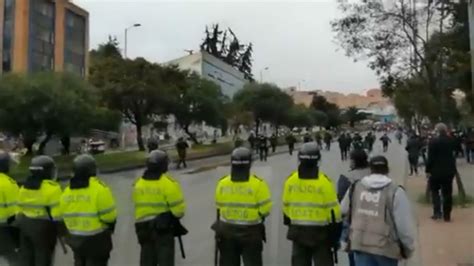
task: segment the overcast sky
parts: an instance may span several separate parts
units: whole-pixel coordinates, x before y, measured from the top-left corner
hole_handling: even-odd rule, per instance
[[[253,73],[258,80],[261,71],[265,67],[270,68],[262,73],[264,81],[274,82],[282,87],[295,86],[299,83],[303,90],[317,89],[344,92],[359,92],[379,86],[375,76],[364,62],[354,63],[351,58],[347,58],[334,42],[334,34],[331,30],[330,21],[340,15],[336,7],[336,0],[316,0],[303,2],[239,1],[227,1],[221,0],[213,2],[176,0],[172,1],[150,0],[74,0],[73,2],[90,11],[90,34],[91,48],[95,48],[98,44],[106,41],[108,35],[116,35],[123,46],[124,32],[125,27],[139,22],[143,26],[129,31],[128,46],[128,56],[132,58],[140,56],[155,62],[164,62],[185,55],[184,49],[198,50],[204,35],[205,25],[219,23],[222,27],[231,27],[241,42],[254,44],[254,62]]]

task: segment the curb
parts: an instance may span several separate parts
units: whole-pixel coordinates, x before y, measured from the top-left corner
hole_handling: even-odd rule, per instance
[[[145,167],[145,162],[139,164],[120,167],[118,167],[111,169],[100,170],[98,174],[110,174],[119,172],[130,171],[140,169]],[[233,148],[225,151],[214,152],[206,153],[208,154],[197,155],[193,157],[189,157],[187,160],[188,162],[222,156],[231,154]],[[71,177],[70,175],[66,175],[63,173],[58,176],[57,181],[68,181]],[[288,149],[283,151],[277,151],[268,155],[269,157],[283,153],[288,152]],[[225,165],[225,162],[222,162],[215,166]],[[173,162],[176,158],[172,157],[170,161]],[[285,145],[280,145],[278,147],[287,146]]]

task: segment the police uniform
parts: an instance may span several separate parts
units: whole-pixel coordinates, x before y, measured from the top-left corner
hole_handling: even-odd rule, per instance
[[[298,155],[300,162],[299,169],[290,175],[284,184],[283,199],[284,223],[289,226],[287,238],[293,242],[292,253],[292,265],[297,266],[311,266],[313,260],[315,265],[333,265],[333,258],[331,249],[336,243],[340,233],[341,221],[340,207],[337,198],[337,194],[331,181],[323,172],[319,171],[318,163],[320,159],[320,153],[317,142],[304,143]]]
[[[50,180],[55,175],[55,165],[53,159],[48,156],[38,156],[32,159],[30,170],[31,174],[20,189],[18,201],[19,213],[17,222],[21,231],[20,240],[20,260],[22,265],[49,266],[53,264],[54,253],[58,230],[58,224],[61,220],[61,215],[59,206],[59,202],[61,194],[61,187],[57,182]]]
[[[135,227],[138,240],[141,247],[140,258],[140,266],[174,266],[175,246],[174,237],[184,234],[177,231],[180,226],[178,219],[184,217],[185,205],[183,194],[179,183],[175,180],[167,173],[168,159],[166,153],[160,150],[156,150],[151,152],[147,160],[147,169],[142,177],[138,178],[134,185],[133,192],[133,200],[135,208]]]
[[[234,150],[232,154],[232,167],[231,174],[220,179],[216,187],[215,198],[218,215],[218,219],[212,228],[216,233],[216,237],[220,254],[219,265],[224,266],[241,266],[241,256],[245,266],[258,266],[262,265],[262,255],[263,245],[262,241],[265,241],[265,237],[264,218],[269,215],[272,205],[270,191],[266,181],[250,173],[251,151],[245,148],[241,147]]]
[[[0,151],[0,240],[0,263],[2,259],[6,260],[8,264],[15,265],[17,257],[15,250],[18,244],[18,230],[10,225],[15,218],[17,210],[17,204],[19,189],[17,183],[11,178],[7,174],[9,170],[10,158],[7,152]]]
[[[96,166],[94,158],[89,155],[80,155],[74,159],[73,165],[74,171],[74,175],[61,197],[60,205],[68,235],[67,242],[71,247],[74,253],[75,266],[103,266],[107,265],[112,245],[111,235],[115,226],[117,215],[114,198],[110,188],[96,177]]]

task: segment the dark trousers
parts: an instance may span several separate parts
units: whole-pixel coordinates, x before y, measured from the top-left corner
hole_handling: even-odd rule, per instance
[[[452,207],[452,199],[453,181],[453,177],[446,177],[442,178],[430,178],[430,185],[432,197],[433,211],[433,215],[440,217],[443,213],[444,218],[450,218]],[[440,191],[443,199],[441,204]]]
[[[74,266],[107,266],[110,255],[110,251],[112,250],[112,245],[111,232],[106,231],[93,236],[81,237],[72,237],[77,239],[67,242],[72,248],[74,255]]]
[[[330,245],[323,245],[314,247],[303,245],[294,241],[293,242],[292,251],[291,266],[310,266],[314,265],[319,266],[332,266],[334,265],[332,253]]]
[[[294,144],[288,144],[289,150],[289,154],[292,155],[293,153],[294,148]]]
[[[466,147],[465,150],[466,159],[469,164],[474,158],[473,159],[474,155],[474,149],[472,149],[468,147]]]
[[[412,173],[418,174],[418,156],[409,156],[408,158],[410,166],[410,175],[414,174]]]
[[[182,164],[185,169],[187,167],[186,160],[186,156],[184,156],[180,155],[178,159],[177,168],[179,168],[181,167]]]
[[[20,265],[25,266],[51,266],[53,265],[55,245],[55,239],[43,239],[40,237],[31,236],[21,233],[20,238]],[[55,235],[50,237],[56,237]]]
[[[340,147],[341,159],[342,160],[347,160],[348,152],[348,148],[344,147],[342,147],[341,149]]]
[[[331,143],[330,142],[326,142],[326,150],[328,150],[329,152],[331,145]]]
[[[272,153],[274,153],[276,150],[276,143],[275,145],[271,145],[272,149]]]
[[[15,266],[18,265],[18,254],[14,251],[17,246],[18,237],[14,235],[18,232],[16,231],[12,231],[16,229],[14,228],[13,228],[5,226],[0,226],[0,262],[2,259],[7,261],[7,265]]]
[[[175,245],[174,238],[173,234],[169,233],[169,234],[160,235],[155,237],[149,241],[144,242],[140,244],[141,248],[140,255],[140,266],[175,266]]]
[[[388,148],[388,144],[383,144],[383,152],[387,152]]]
[[[267,161],[268,152],[268,148],[264,147],[266,148],[259,148],[260,161]]]
[[[263,266],[262,255],[263,245],[262,241],[243,241],[235,239],[229,239],[223,238],[219,240],[219,247],[220,255],[219,266],[241,266],[241,258],[244,266]]]

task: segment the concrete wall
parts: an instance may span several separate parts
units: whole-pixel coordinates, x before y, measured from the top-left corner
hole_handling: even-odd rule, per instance
[[[218,84],[221,88],[223,93],[231,98],[238,90],[242,89],[246,82],[244,76],[241,72],[230,66],[225,63],[217,58],[205,52],[202,52],[202,76],[207,79],[211,80]]]
[[[246,81],[242,73],[219,59],[205,52],[201,52],[179,58],[165,63],[165,65],[177,65],[180,69],[184,69],[193,71],[205,78],[214,82],[220,86],[224,94],[231,97],[245,85]]]

